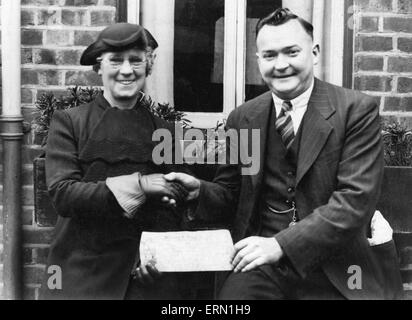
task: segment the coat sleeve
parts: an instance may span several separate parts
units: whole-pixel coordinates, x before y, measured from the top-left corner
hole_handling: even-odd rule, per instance
[[[239,164],[231,164],[230,151],[232,149],[238,148],[237,141],[229,139],[226,144],[226,159],[225,163],[218,166],[213,182],[201,180],[198,202],[197,208],[194,213],[194,219],[200,220],[207,223],[219,223],[230,224],[236,211],[239,198],[239,193],[241,181],[240,168]],[[239,122],[235,120],[236,116],[233,112],[229,116],[226,125],[226,131],[231,130],[238,131],[235,124]]]
[[[353,109],[349,109],[346,121],[346,132],[341,153],[337,177],[337,186],[326,204],[317,208],[311,213],[292,227],[282,230],[275,237],[296,270],[303,276],[329,258],[339,249],[344,247],[346,243],[359,233],[362,228],[369,222],[373,214],[378,200],[383,172],[383,158],[378,107],[375,101],[368,97],[364,97],[352,105]]]
[[[72,217],[77,216],[94,218],[99,216],[114,217],[121,217],[123,211],[117,202],[114,196],[106,185],[105,181],[91,182],[82,182],[83,173],[79,162],[77,142],[75,136],[71,119],[69,115],[63,111],[56,111],[53,116],[48,136],[48,141],[46,147],[46,179],[48,190],[58,214],[64,217]]]

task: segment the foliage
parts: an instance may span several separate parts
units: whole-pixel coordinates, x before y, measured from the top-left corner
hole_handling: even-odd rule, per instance
[[[152,100],[150,96],[144,94],[142,104],[147,108],[155,115],[167,121],[172,122],[181,122],[184,128],[190,126],[190,121],[184,117],[186,113],[175,110],[175,108],[168,103],[156,103]]]
[[[54,94],[50,92],[42,94],[36,101],[35,105],[40,114],[37,118],[34,119],[31,125],[32,130],[43,137],[41,145],[43,146],[47,143],[47,136],[53,114],[55,110],[60,110],[69,109],[93,101],[102,90],[94,87],[82,88],[75,86],[67,89],[67,95],[61,96],[57,98]],[[183,117],[186,115],[183,112],[177,111],[168,103],[162,104],[155,104],[150,97],[144,94],[141,103],[155,115],[167,121],[174,122],[182,122],[183,126],[185,127],[189,126],[190,121]]]
[[[382,134],[384,149],[384,158],[386,166],[412,166],[412,130],[408,129],[403,125],[398,122],[385,122],[382,126]]]
[[[211,153],[215,153],[215,159],[218,160],[218,156],[225,151],[226,145],[226,141],[219,140],[219,133],[223,133],[226,122],[226,119],[224,119],[223,122],[218,121],[216,124],[215,128],[206,132],[206,140],[204,148],[205,148],[206,152],[206,159],[210,159],[211,157]]]
[[[53,114],[55,110],[62,110],[71,108],[76,107],[82,104],[91,102],[102,90],[95,88],[91,87],[87,88],[81,88],[77,86],[76,87],[68,88],[68,95],[56,98],[54,94],[49,92],[41,95],[37,100],[35,104],[37,109],[41,114],[36,118],[32,124],[32,127],[34,127],[34,131],[47,134]]]

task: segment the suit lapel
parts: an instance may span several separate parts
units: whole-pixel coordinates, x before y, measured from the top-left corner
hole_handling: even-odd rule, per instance
[[[265,156],[267,136],[271,108],[272,106],[272,96],[270,92],[265,93],[260,100],[256,102],[256,106],[251,111],[245,118],[246,125],[245,127],[251,132],[252,129],[260,129],[260,141],[259,166],[259,170],[257,174],[249,176],[251,180],[252,188],[256,194],[256,188],[258,188],[262,180]],[[252,143],[250,138],[249,144]]]
[[[304,118],[302,130],[302,136],[299,149],[297,172],[297,179],[296,184],[298,184],[302,178],[315,161],[326,142],[328,137],[332,130],[332,125],[326,120],[336,111],[333,105],[330,101],[327,88],[323,82],[315,78],[315,83],[313,91],[309,101],[307,110]]]

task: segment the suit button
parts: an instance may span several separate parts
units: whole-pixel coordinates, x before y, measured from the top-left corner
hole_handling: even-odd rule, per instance
[[[284,201],[287,203],[285,204],[289,204],[287,205],[291,204],[291,201],[289,200]]]
[[[287,190],[288,193],[292,193],[294,190],[294,188],[293,187],[289,187]]]
[[[286,174],[290,177],[291,177],[295,175],[294,172],[290,171]]]

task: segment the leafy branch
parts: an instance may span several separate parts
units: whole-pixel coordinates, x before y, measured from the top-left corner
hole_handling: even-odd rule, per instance
[[[102,93],[101,89],[92,87],[84,88],[76,86],[67,89],[67,94],[57,98],[52,92],[45,93],[40,96],[35,103],[36,108],[39,112],[39,116],[34,119],[31,124],[31,128],[36,134],[40,134],[43,138],[41,143],[43,147],[47,142],[47,136],[53,114],[55,110],[61,110],[73,108],[90,102],[94,100],[98,94]],[[157,104],[147,95],[143,95],[141,102],[142,105],[155,115],[167,121],[174,122],[182,122],[183,127],[188,127],[190,123],[190,120],[186,119],[184,112],[176,111],[169,103]]]
[[[384,155],[385,165],[390,166],[412,166],[412,130],[408,129],[403,125],[398,122],[387,122],[382,125],[382,136],[384,148]]]

